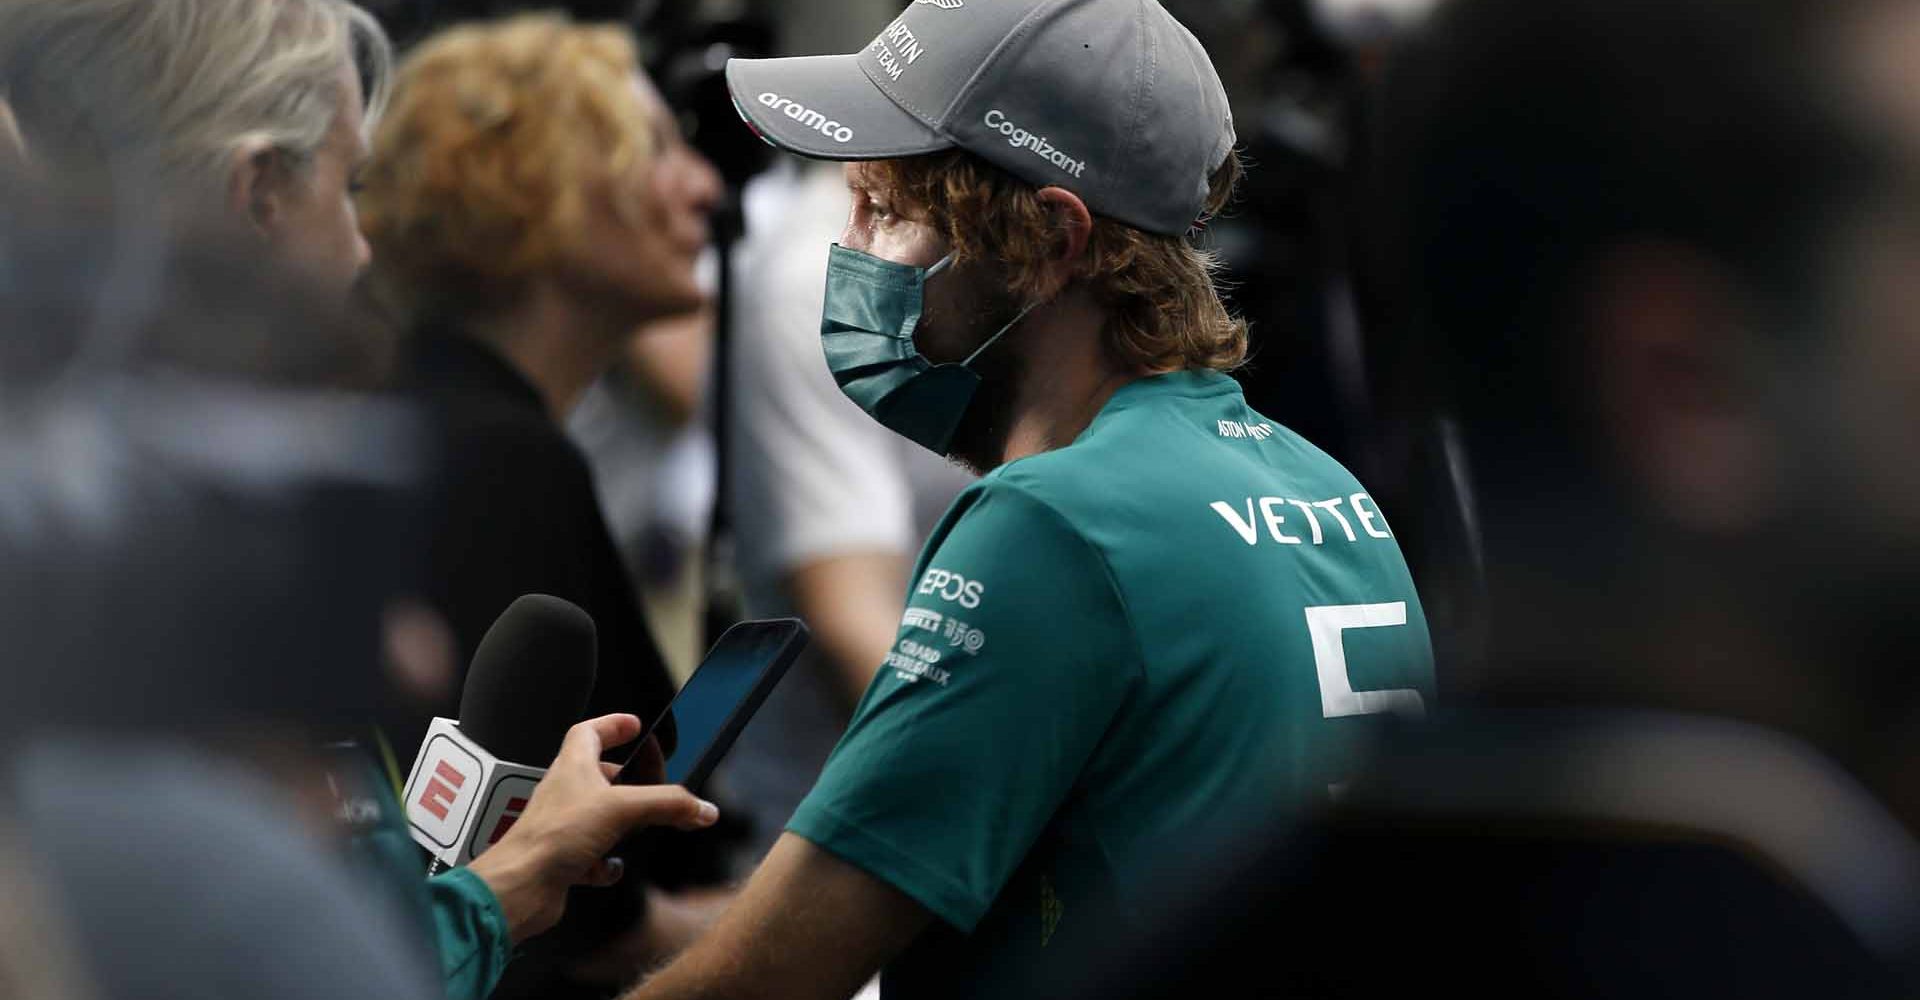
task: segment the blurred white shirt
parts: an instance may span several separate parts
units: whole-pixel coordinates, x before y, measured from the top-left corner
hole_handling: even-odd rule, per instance
[[[881,426],[842,393],[826,366],[819,335],[828,251],[845,226],[850,201],[840,164],[787,160],[751,181],[742,196],[747,233],[734,259],[734,309],[728,351],[730,368],[729,489],[737,562],[749,617],[772,617],[793,614],[781,583],[787,574],[811,561],[859,553],[894,552],[911,563],[931,528],[971,475]],[[785,678],[731,753],[723,777],[757,822],[759,848],[768,847],[811,784],[847,721],[831,680],[820,669],[796,669]]]

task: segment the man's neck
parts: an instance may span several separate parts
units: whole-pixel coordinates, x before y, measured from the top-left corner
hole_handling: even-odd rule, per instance
[[[592,309],[550,281],[537,281],[517,305],[497,316],[471,323],[472,333],[498,350],[535,388],[555,421],[564,421],[586,390],[616,359],[622,340],[635,326],[607,311]]]
[[[1082,434],[1119,388],[1145,375],[1160,373],[1124,368],[1104,346],[1104,330],[1108,317],[1089,294],[1073,288],[1056,301],[1037,310],[1025,321],[1035,327],[1021,333],[1020,342],[1027,352],[1026,371],[1016,395],[1002,462],[1008,462],[1064,446]]]

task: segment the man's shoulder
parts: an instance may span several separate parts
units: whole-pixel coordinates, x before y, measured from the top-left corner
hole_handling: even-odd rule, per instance
[[[1154,587],[1165,566],[1201,557],[1223,571],[1263,538],[1289,547],[1298,536],[1308,543],[1291,554],[1299,558],[1344,560],[1343,548],[1325,549],[1334,540],[1370,542],[1392,538],[1377,503],[1346,466],[1285,427],[1262,419],[1246,435],[1205,428],[1168,432],[1161,413],[1142,414],[1137,427],[1111,421],[1068,446],[1005,464],[966,489],[934,536],[936,546],[953,532],[964,532],[972,546],[1013,557],[1016,539],[1053,538],[1096,555],[1114,580]],[[1259,420],[1258,414],[1242,409],[1243,420]]]
[[[1141,512],[1156,503],[1149,482],[1139,468],[1120,464],[1106,449],[1081,441],[1071,446],[1023,458],[992,470],[963,489],[928,539],[919,573],[954,571],[963,564],[983,573],[990,567],[1012,573],[1037,589],[1111,585],[1113,548],[1152,545],[1152,534],[1136,531]]]
[[[1113,489],[1140,485],[1148,479],[1147,468],[1161,460],[1174,458],[1150,436],[1129,432],[1127,428],[1102,428],[1102,433],[1085,435],[1066,445],[1011,461],[992,470],[974,486],[1016,491],[1056,506],[1076,506]]]
[[[1073,463],[1061,463],[1053,458],[1059,452],[1049,452],[1016,461],[991,470],[964,488],[950,508],[947,519],[950,523],[958,517],[1006,517],[1053,527],[1072,532],[1076,521],[1086,513],[1082,485],[1073,475]]]
[[[994,469],[969,484],[959,493],[930,533],[921,551],[920,561],[924,564],[944,552],[951,553],[959,546],[983,554],[1004,548],[1000,540],[1015,535],[1028,535],[1036,530],[1057,536],[1071,527],[1047,502],[1018,483],[1007,479],[1000,469]]]
[[[1124,515],[1129,507],[1167,502],[1193,490],[1224,482],[1245,480],[1270,473],[1268,463],[1252,453],[1236,453],[1232,442],[1216,441],[1194,434],[1181,434],[1155,424],[1157,414],[1127,413],[1103,420],[1096,429],[1069,444],[1002,465],[971,486],[963,497],[973,494],[1015,493],[1075,524],[1093,524]],[[1318,451],[1300,454],[1303,465],[1346,471]]]

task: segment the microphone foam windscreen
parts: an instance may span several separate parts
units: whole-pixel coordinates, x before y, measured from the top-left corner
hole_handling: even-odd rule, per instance
[[[521,595],[490,627],[476,651],[465,682],[458,714],[461,731],[499,759],[534,767],[546,767],[554,757],[569,727],[581,720],[594,685],[597,659],[597,635],[592,617],[572,602],[541,593]]]

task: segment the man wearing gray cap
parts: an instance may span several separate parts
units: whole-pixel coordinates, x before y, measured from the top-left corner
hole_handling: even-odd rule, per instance
[[[880,968],[887,996],[1030,996],[1072,987],[1070,954],[1098,953],[1096,937],[1149,906],[1142,889],[1169,856],[1328,795],[1373,716],[1421,712],[1432,697],[1432,657],[1418,596],[1384,515],[1345,468],[1248,406],[1227,371],[1245,358],[1246,326],[1226,311],[1191,233],[1226,201],[1238,170],[1227,100],[1204,50],[1153,0],[916,0],[859,54],[730,62],[728,80],[741,115],[770,143],[810,157],[846,160],[853,214],[829,261],[822,331],[825,360],[845,394],[886,427],[982,472],[937,526],[916,566],[898,639],[817,784],[732,909],[707,936],[636,995],[847,997]]]

